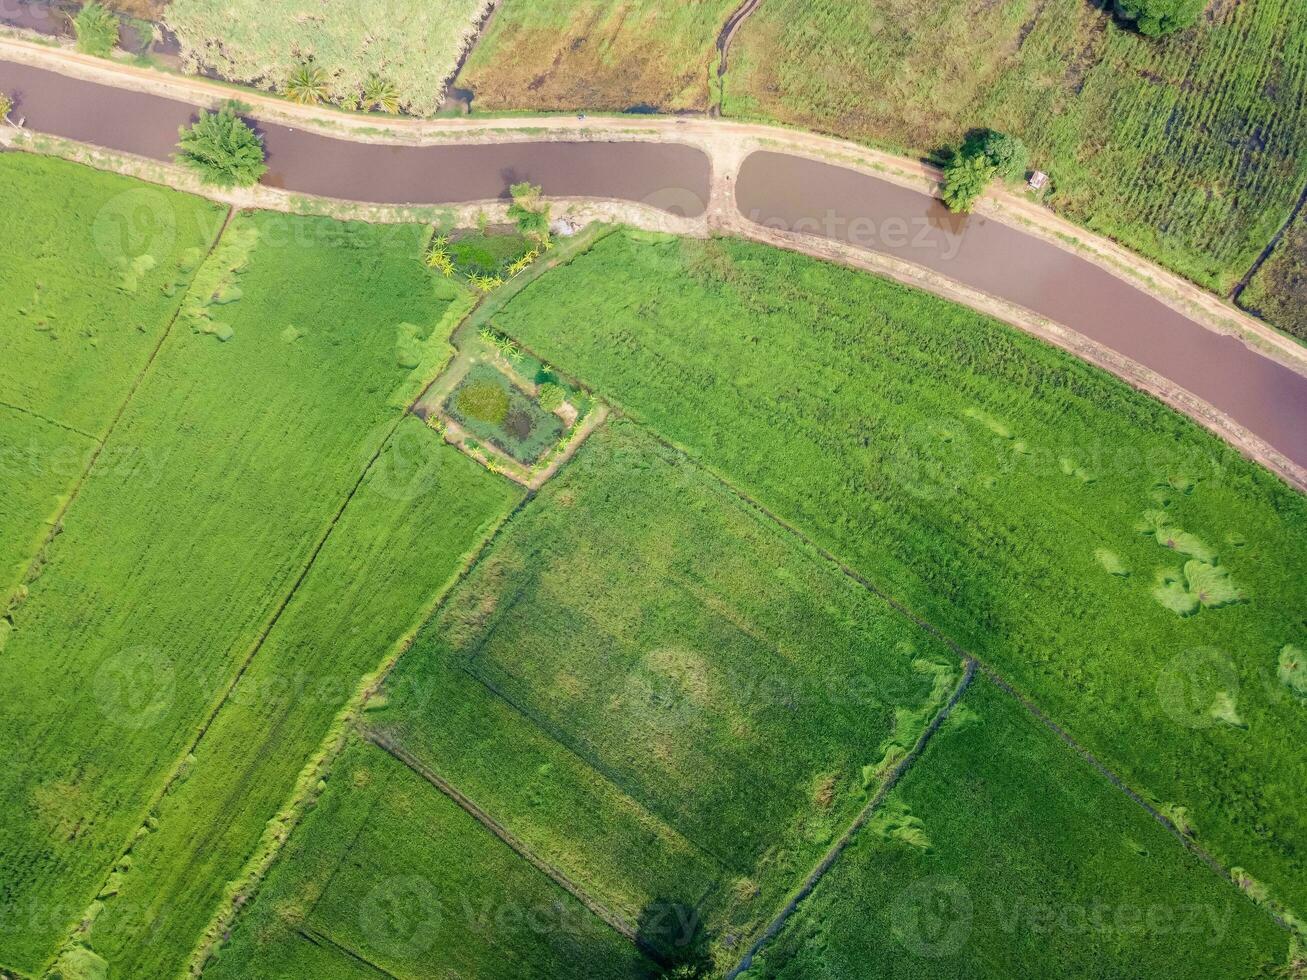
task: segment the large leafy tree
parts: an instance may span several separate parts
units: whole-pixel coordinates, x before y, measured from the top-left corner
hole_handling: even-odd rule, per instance
[[[996,166],[982,153],[971,153],[963,152],[956,155],[945,167],[942,197],[949,209],[958,212],[970,212],[976,201],[996,175]]]
[[[964,154],[985,156],[994,167],[998,176],[1008,181],[1025,177],[1029,162],[1029,152],[1023,142],[1015,136],[993,130],[984,130],[976,136],[969,138],[964,146]]]
[[[512,185],[510,189],[513,201],[508,210],[508,216],[514,220],[520,233],[529,238],[542,243],[549,239],[549,208],[541,199],[541,187],[525,182],[520,182]]]
[[[1164,35],[1187,27],[1193,24],[1206,5],[1207,0],[1115,0],[1115,9],[1118,16],[1125,20],[1133,22],[1141,34],[1154,37]]]
[[[202,112],[195,125],[181,130],[176,160],[180,164],[199,173],[204,182],[218,187],[249,186],[256,184],[267,170],[264,147],[258,135],[238,116],[236,102],[227,102],[216,112]]]

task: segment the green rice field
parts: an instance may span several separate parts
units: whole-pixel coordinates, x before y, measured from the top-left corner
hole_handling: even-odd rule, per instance
[[[724,948],[753,934],[864,804],[960,681],[961,665],[950,651],[684,458],[627,422],[609,422],[513,521],[401,662],[368,722],[449,781],[609,908],[632,923],[659,901],[701,910],[711,941]]]
[[[1250,977],[1267,975],[1285,961],[1288,937],[1229,884],[1221,882],[1161,826],[1092,770],[993,684],[980,678],[862,835],[747,973],[748,980],[816,980],[860,976],[929,977]]]
[[[1276,667],[1283,648],[1304,649],[1303,583],[1307,581],[1305,499],[1189,422],[1107,376],[991,320],[861,273],[734,240],[646,242],[618,232],[518,294],[495,318],[495,325],[672,441],[995,668],[1219,859],[1299,913],[1307,906],[1303,769],[1293,761],[1307,722],[1300,699]]]

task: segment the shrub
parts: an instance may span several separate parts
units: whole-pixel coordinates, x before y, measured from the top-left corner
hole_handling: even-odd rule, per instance
[[[375,74],[370,75],[363,88],[362,102],[364,108],[375,109],[389,113],[398,113],[400,108],[400,95],[397,86]]]
[[[997,169],[984,153],[968,153],[964,151],[954,156],[945,167],[942,197],[949,209],[956,212],[971,212],[975,202],[996,175]]]
[[[501,386],[492,382],[475,382],[463,388],[458,394],[457,403],[460,413],[470,418],[496,425],[502,423],[507,415],[509,407],[509,396],[507,391]]]
[[[97,2],[93,1],[85,5],[73,20],[77,49],[85,53],[102,57],[109,56],[119,41],[119,21],[114,14]]]
[[[320,103],[327,98],[329,90],[329,80],[325,71],[320,66],[304,63],[293,70],[283,86],[283,94],[292,101],[307,105]]]
[[[540,385],[537,395],[537,402],[542,409],[549,412],[554,412],[563,404],[565,397],[565,392],[563,388],[556,384],[548,382]]]
[[[0,92],[0,121],[8,121],[8,117],[14,107],[13,99],[6,93]]]
[[[533,240],[543,242],[549,238],[549,209],[541,200],[541,187],[527,182],[520,182],[512,185],[510,189],[513,201],[508,210],[508,216],[515,221],[518,231],[523,235]]]
[[[197,172],[205,183],[220,187],[253,186],[267,170],[264,148],[260,139],[247,124],[236,115],[237,104],[229,101],[216,112],[202,112],[196,123],[189,128],[183,127],[180,133],[179,150],[175,157],[178,163]]]
[[[1115,0],[1115,10],[1118,16],[1132,23],[1141,34],[1152,37],[1161,36],[1191,26],[1206,5],[1206,0]]]

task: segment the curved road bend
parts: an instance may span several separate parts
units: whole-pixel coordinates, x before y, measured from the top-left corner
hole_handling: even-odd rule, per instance
[[[934,198],[867,174],[774,151],[756,151],[746,158],[735,183],[736,202],[745,217],[758,223],[813,233],[898,257],[1049,318],[1141,364],[1214,406],[1298,465],[1307,468],[1307,379],[1232,338],[1214,333],[1096,265],[1043,240],[984,217],[951,216]],[[710,199],[711,162],[700,149],[677,143],[555,141],[421,147],[369,144],[264,123],[270,170],[264,182],[287,190],[370,203],[451,204],[503,197],[510,182],[526,179],[544,186],[550,195],[606,198],[632,201]],[[195,117],[193,105],[0,60],[0,89],[15,97],[18,113],[33,130],[166,161],[175,149],[177,129]]]

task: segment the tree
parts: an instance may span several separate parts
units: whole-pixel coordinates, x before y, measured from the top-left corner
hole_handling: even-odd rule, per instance
[[[560,385],[553,383],[545,383],[540,385],[537,391],[537,403],[544,411],[553,412],[561,407],[565,399],[565,391]]]
[[[84,6],[72,20],[78,50],[95,56],[108,57],[119,42],[119,21],[113,13],[94,0]]]
[[[518,231],[525,236],[539,242],[546,242],[549,237],[549,207],[541,201],[541,187],[527,182],[511,184],[510,191],[513,201],[508,210],[508,216],[515,221]]]
[[[970,212],[977,198],[981,195],[997,173],[995,166],[984,153],[964,152],[955,155],[945,167],[942,197],[949,209],[958,212]]]
[[[997,175],[1003,179],[1012,180],[1024,178],[1029,165],[1029,152],[1023,142],[1017,137],[993,130],[985,130],[976,137],[968,140],[968,146],[964,146],[964,152],[982,153],[995,168]]]
[[[297,67],[284,83],[283,92],[290,100],[302,104],[316,104],[325,100],[329,92],[329,80],[325,71],[319,66],[308,63],[304,63]]]
[[[1140,33],[1150,37],[1158,37],[1191,26],[1206,6],[1208,0],[1115,0],[1115,11],[1121,19],[1132,22]]]
[[[6,93],[0,91],[0,121],[11,122],[8,118],[14,107],[13,99]]]
[[[398,113],[400,109],[400,97],[398,89],[391,83],[375,74],[371,74],[363,88],[363,102],[364,108],[374,108],[387,113]]]
[[[229,100],[216,112],[202,112],[194,125],[180,130],[179,150],[175,157],[178,163],[197,172],[205,183],[220,187],[253,186],[267,170],[264,148],[260,138],[237,114],[238,104]]]

